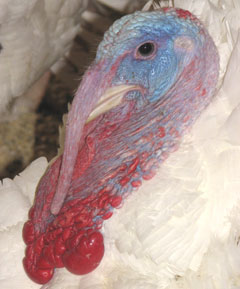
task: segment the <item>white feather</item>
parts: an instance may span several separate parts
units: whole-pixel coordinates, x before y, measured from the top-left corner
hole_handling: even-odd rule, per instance
[[[22,95],[37,80],[69,49],[72,40],[79,30],[80,24],[80,15],[86,4],[86,0],[70,0],[66,1],[54,0],[0,0],[0,41],[2,49],[0,52],[0,85],[1,89],[0,102],[0,112],[3,112],[12,99]]]
[[[12,180],[8,179],[4,179],[2,185],[0,182],[0,207],[1,205],[0,216],[0,288],[5,289],[13,289],[17,288],[24,289],[35,289],[41,287],[34,283],[28,278],[24,272],[22,264],[22,260],[24,256],[25,245],[22,239],[22,228],[24,223],[27,218],[28,211],[33,201],[34,193],[39,179],[44,172],[47,166],[47,160],[42,157],[33,162],[26,170]]]

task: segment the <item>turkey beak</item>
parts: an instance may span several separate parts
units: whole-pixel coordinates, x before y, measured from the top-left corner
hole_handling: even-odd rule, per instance
[[[51,206],[51,213],[55,215],[59,213],[69,189],[76,160],[79,148],[84,143],[84,139],[82,137],[85,123],[90,121],[120,103],[125,93],[130,90],[136,89],[136,86],[132,85],[123,85],[110,88],[114,76],[118,65],[115,64],[110,67],[103,61],[91,66],[84,75],[81,83],[73,100],[71,108],[69,112],[67,121],[63,155],[58,181],[57,187]]]
[[[108,88],[103,95],[102,95],[94,109],[90,114],[86,122],[87,123],[91,121],[100,115],[106,112],[120,104],[125,94],[126,93],[132,90],[136,90],[139,89],[138,86],[134,85],[119,85],[117,86]]]

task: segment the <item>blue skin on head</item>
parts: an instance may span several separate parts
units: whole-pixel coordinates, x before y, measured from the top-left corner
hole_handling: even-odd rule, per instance
[[[188,64],[197,52],[199,45],[201,46],[201,37],[199,37],[199,27],[195,24],[184,19],[180,19],[170,13],[168,14],[157,12],[136,12],[134,15],[126,16],[115,22],[113,26],[105,35],[104,39],[100,45],[97,54],[96,61],[105,58],[110,59],[110,65],[120,57],[124,56],[119,66],[113,81],[112,85],[129,84],[138,84],[147,89],[146,99],[150,102],[157,101],[166,93],[176,80],[178,76],[183,70],[184,66]],[[139,46],[147,42],[153,42],[156,48],[156,54],[150,59],[140,59],[136,57],[136,52]],[[192,49],[182,49],[175,46],[174,42],[181,37],[192,40]],[[136,90],[135,96],[139,97],[139,94]],[[132,99],[134,96],[132,91],[131,94]],[[145,103],[140,99],[138,100],[142,103]]]
[[[108,64],[105,73],[111,73],[112,67],[117,65],[111,85],[132,84],[142,86],[144,90],[144,94],[138,90],[129,92],[120,105],[105,113],[102,119],[97,125],[96,130],[92,132],[92,138],[96,140],[98,150],[97,155],[87,170],[84,178],[77,180],[73,187],[85,187],[79,194],[87,196],[92,192],[101,189],[109,184],[114,184],[117,196],[132,190],[131,184],[122,188],[119,184],[119,180],[123,177],[120,173],[100,188],[97,180],[104,180],[122,164],[130,165],[134,158],[145,152],[149,154],[146,163],[152,159],[157,160],[147,167],[149,172],[157,167],[179,143],[181,135],[196,120],[200,113],[210,101],[218,78],[218,57],[214,43],[202,25],[198,20],[192,21],[188,19],[179,18],[174,10],[166,13],[161,11],[151,12],[137,12],[132,15],[126,16],[115,22],[111,28],[105,34],[104,39],[100,44],[97,52],[96,63],[105,60]],[[138,54],[138,47],[147,42],[152,42],[155,47],[154,53],[149,57],[145,58]],[[105,139],[101,142],[97,139],[104,129],[110,125],[116,125],[114,131]],[[139,181],[145,173],[138,165],[139,177],[134,181]],[[165,136],[158,136],[159,128],[165,130]],[[150,133],[154,134],[150,141],[144,137]],[[126,115],[130,112],[130,117],[126,120]],[[97,182],[93,183],[92,175]]]
[[[96,140],[97,146],[96,156],[82,178],[73,182],[72,191],[78,187],[85,188],[73,197],[88,196],[91,192],[100,190],[105,186],[113,184],[117,195],[123,195],[132,189],[131,184],[123,188],[118,184],[123,175],[119,174],[107,182],[103,186],[99,186],[98,180],[104,180],[120,166],[125,163],[128,167],[135,157],[139,157],[144,151],[149,154],[146,163],[152,159],[157,160],[147,167],[149,172],[157,167],[177,145],[183,132],[192,124],[202,110],[210,101],[216,83],[218,72],[218,59],[215,47],[210,37],[199,21],[195,22],[177,17],[175,11],[166,13],[159,12],[137,12],[132,15],[126,16],[117,21],[106,33],[103,40],[100,44],[97,52],[96,63],[105,60],[108,64],[105,72],[110,73],[113,66],[117,66],[111,85],[132,84],[142,86],[145,90],[144,94],[138,90],[129,92],[120,105],[105,113],[97,124],[96,128],[89,136]],[[138,47],[147,42],[155,43],[155,51],[152,56],[145,58],[138,55]],[[112,125],[116,127],[105,140],[97,141],[104,130]],[[133,181],[139,181],[146,172],[138,166],[139,177]],[[166,135],[159,137],[158,132],[160,128],[164,128]],[[203,93],[195,89],[198,85],[207,92]],[[154,134],[150,141],[144,137],[150,133]],[[72,200],[71,192],[67,199]]]
[[[94,158],[90,162],[82,175],[71,182],[71,186],[65,199],[65,203],[78,198],[85,198],[93,193],[97,195],[98,191],[109,185],[114,185],[114,191],[116,195],[124,195],[132,190],[131,181],[140,181],[144,174],[156,169],[159,164],[176,148],[184,131],[189,128],[210,101],[218,78],[218,58],[215,46],[207,32],[199,21],[179,18],[174,11],[167,12],[158,11],[154,12],[137,12],[132,15],[126,16],[115,22],[106,34],[99,46],[95,62],[93,66],[104,63],[101,73],[105,82],[105,75],[113,75],[110,86],[130,84],[139,85],[145,89],[129,92],[119,105],[113,108],[94,120],[90,132],[87,128],[81,137],[84,141],[80,151],[85,149],[89,152],[87,138],[94,140],[96,147]],[[122,187],[119,182],[126,172],[120,173],[110,180],[108,176],[114,174],[122,164],[129,166],[136,157],[140,157],[144,152],[149,155],[144,161],[149,166],[143,170],[137,165],[138,177],[129,180],[129,184]],[[155,47],[154,53],[149,57],[145,58],[138,54],[138,48],[145,42],[152,42]],[[108,135],[105,139],[101,136],[109,129]],[[164,131],[164,136],[159,136],[159,129]],[[55,216],[51,216],[48,222],[53,220]],[[101,216],[96,215],[95,219],[102,218]],[[80,155],[79,160],[80,166],[82,161]],[[152,137],[146,138],[151,133]],[[153,158],[156,161],[150,162]]]
[[[135,100],[135,106],[133,110],[137,112],[143,109],[151,113],[151,108],[148,104],[162,102],[167,99],[170,103],[178,101],[179,93],[183,94],[183,99],[187,100],[189,92],[180,90],[178,94],[169,94],[174,86],[179,88],[177,84],[186,85],[183,81],[179,81],[183,72],[196,56],[202,57],[205,53],[202,49],[210,38],[198,20],[193,17],[178,16],[179,11],[174,9],[169,11],[143,12],[137,12],[132,15],[124,17],[115,23],[105,35],[99,47],[95,61],[86,74],[76,94],[68,119],[63,157],[58,183],[52,206],[52,213],[57,214],[64,201],[69,190],[78,151],[84,141],[83,128],[89,114],[98,100],[107,88],[118,85],[134,84],[137,88],[123,99],[122,103]],[[202,106],[205,102],[194,94],[190,94],[188,102],[192,102],[193,115],[188,118],[192,120],[198,115],[193,106],[198,104],[198,112]],[[154,48],[150,57],[143,56],[138,49],[145,42],[151,42]],[[191,85],[187,84],[189,91],[193,89],[199,73],[195,73],[196,78],[191,80]],[[181,109],[187,104],[182,101],[177,104],[183,116],[185,112]],[[177,109],[175,104],[175,108],[165,107],[165,111]],[[189,83],[190,76],[186,76],[184,82]],[[203,65],[200,65],[198,71],[204,71]],[[181,120],[175,122],[180,125]],[[122,108],[123,114],[126,109]],[[111,121],[115,122],[113,117]]]
[[[178,146],[181,137],[186,129],[190,128],[201,112],[211,101],[218,77],[218,57],[215,45],[206,30],[198,20],[179,18],[174,10],[166,13],[161,11],[151,12],[137,12],[132,15],[126,16],[115,22],[106,34],[99,46],[95,62],[90,70],[89,76],[94,69],[98,69],[99,86],[103,85],[106,79],[111,79],[109,86],[132,84],[143,87],[143,90],[136,90],[129,92],[119,105],[106,112],[85,126],[82,136],[82,146],[78,148],[78,158],[79,167],[85,166],[83,173],[71,180],[71,185],[64,200],[65,204],[73,199],[88,197],[91,193],[97,195],[100,190],[109,185],[114,185],[114,195],[123,195],[133,190],[131,181],[141,181],[144,175],[156,169],[161,162]],[[143,161],[145,165],[144,171],[139,164],[136,168],[138,175],[129,179],[128,185],[122,186],[119,182],[127,172],[126,170],[110,178],[124,163],[129,168],[135,158],[141,158],[143,154],[148,155]],[[145,42],[152,42],[155,47],[154,53],[146,58],[139,54],[138,48]],[[37,196],[40,204],[46,193],[39,190]],[[46,214],[46,222],[50,223],[56,216]],[[87,153],[92,150],[94,146],[94,154],[89,162]],[[88,160],[86,165],[82,165],[84,159]],[[95,90],[100,89],[92,84]],[[96,214],[95,218],[102,218]],[[88,143],[94,143],[93,147]],[[41,231],[45,229],[43,224]],[[76,173],[78,168],[74,168]]]

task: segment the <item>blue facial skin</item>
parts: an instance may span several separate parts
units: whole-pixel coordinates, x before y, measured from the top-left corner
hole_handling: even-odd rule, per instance
[[[148,89],[148,93],[146,96],[149,102],[152,102],[158,100],[159,96],[164,94],[169,88],[173,83],[175,79],[178,72],[178,60],[175,54],[171,53],[171,48],[169,47],[173,44],[169,41],[162,44],[167,48],[160,48],[162,43],[155,43],[160,47],[157,47],[157,53],[154,59],[149,59],[145,60],[141,59],[135,59],[133,53],[127,55],[122,62],[117,72],[112,85],[119,85],[123,83],[125,79],[128,79],[128,84],[139,84]],[[150,37],[142,42],[149,42]]]
[[[209,102],[216,84],[218,72],[218,61],[217,52],[213,43],[206,31],[199,22],[195,22],[185,19],[179,19],[173,12],[165,13],[159,11],[155,12],[138,12],[133,15],[124,17],[115,23],[105,35],[97,51],[96,63],[103,61],[105,70],[103,73],[113,73],[114,77],[111,86],[131,84],[139,85],[146,89],[143,91],[131,91],[120,104],[102,115],[94,128],[89,132],[88,137],[95,140],[96,146],[96,153],[89,166],[80,177],[72,182],[66,201],[79,198],[84,198],[94,193],[97,199],[99,191],[105,188],[111,188],[111,194],[125,198],[130,192],[136,189],[132,182],[141,182],[154,172],[170,153],[176,149],[184,132],[189,128]],[[156,53],[146,59],[138,56],[137,50],[140,45],[150,41],[156,45]],[[89,205],[89,210],[94,210],[93,223],[102,219],[103,214]],[[135,169],[136,174],[130,174],[129,169],[137,157],[139,161]],[[111,205],[106,210],[106,214],[114,210]],[[121,183],[125,177],[129,178],[126,184]],[[107,137],[101,137],[109,129]],[[159,134],[159,129],[163,129],[165,133]],[[119,170],[124,164],[126,169]],[[86,141],[85,146],[89,146]]]
[[[115,22],[104,36],[104,40],[100,43],[97,53],[95,64],[105,64],[99,66],[103,75],[112,74],[113,78],[111,86],[131,84],[141,86],[143,90],[130,91],[119,105],[104,113],[96,123],[96,127],[87,135],[96,141],[96,152],[93,160],[82,176],[72,182],[71,187],[72,193],[79,189],[79,193],[68,194],[67,201],[73,198],[87,197],[94,192],[98,193],[103,187],[112,187],[112,194],[124,196],[133,190],[132,181],[141,181],[145,174],[155,170],[177,146],[183,133],[189,128],[209,102],[216,84],[218,72],[218,58],[216,49],[213,42],[207,32],[199,21],[179,18],[174,10],[167,12],[137,12],[132,15],[126,16]],[[137,176],[131,176],[127,185],[121,185],[121,178],[128,176],[128,171],[117,171],[124,164],[129,168],[137,156],[146,166],[139,164],[136,168]],[[145,58],[138,54],[139,46],[147,42],[154,43],[156,50],[150,57]],[[101,137],[109,129],[107,137]],[[159,135],[159,129],[163,129],[164,133]],[[118,172],[116,176],[110,178],[116,171]],[[100,218],[97,211],[95,217]],[[145,153],[146,159],[142,160]]]
[[[144,88],[144,92],[138,90],[129,92],[126,97],[120,105],[105,113],[92,135],[96,139],[106,127],[113,124],[117,127],[105,140],[96,141],[97,147],[96,158],[92,160],[91,164],[83,176],[72,183],[72,190],[82,188],[73,197],[69,194],[68,199],[88,196],[93,192],[97,192],[105,187],[112,187],[112,194],[119,196],[125,196],[134,189],[132,181],[141,181],[146,173],[156,170],[170,152],[174,151],[183,133],[197,117],[208,102],[203,97],[199,97],[199,93],[196,89],[198,83],[202,81],[202,88],[209,90],[207,94],[211,95],[217,78],[217,67],[208,63],[210,59],[217,62],[216,52],[213,43],[201,23],[179,18],[174,11],[166,12],[158,11],[154,12],[137,12],[132,15],[126,16],[115,22],[106,34],[99,46],[95,62],[99,64],[102,60],[105,64],[103,73],[114,73],[111,86],[122,85],[138,85]],[[131,177],[128,184],[123,186],[120,182],[122,178],[126,176],[127,170],[119,173],[112,178],[108,177],[124,164],[129,167],[137,156],[140,160],[144,152],[148,154],[146,160],[147,168],[143,168],[139,163],[136,169],[137,174]],[[139,46],[147,42],[153,42],[156,49],[154,54],[150,57],[139,57],[138,50]],[[121,121],[129,111],[128,106],[132,102],[127,100],[133,100],[134,105],[131,109],[131,115],[127,121]],[[94,222],[102,218],[96,211]],[[164,135],[159,136],[159,127],[165,130]],[[208,80],[209,76],[215,79],[210,86]],[[196,63],[190,68],[184,70],[192,61]],[[106,180],[102,186],[98,185],[98,180]],[[109,207],[110,212],[115,208]]]
[[[109,67],[120,57],[124,54],[113,81],[111,85],[131,84],[140,85],[146,88],[147,93],[144,97],[149,103],[157,101],[163,96],[176,81],[177,77],[181,74],[183,67],[193,58],[198,46],[202,44],[199,41],[199,27],[188,20],[176,18],[171,12],[162,14],[159,12],[136,12],[134,17],[130,16],[126,16],[117,21],[109,31],[105,35],[104,39],[100,45],[98,50],[96,60],[104,58],[110,59],[110,63]],[[142,59],[136,56],[137,50],[140,45],[147,42],[153,42],[156,48],[156,55],[149,59]],[[190,51],[174,47],[174,41],[181,36],[191,39],[194,44],[194,48]],[[140,104],[144,103],[138,92],[130,92],[129,99],[137,98]]]

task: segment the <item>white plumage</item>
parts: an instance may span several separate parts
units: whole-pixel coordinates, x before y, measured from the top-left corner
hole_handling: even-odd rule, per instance
[[[58,270],[51,282],[41,287],[31,282],[25,275],[21,263],[24,252],[24,246],[21,236],[22,225],[27,218],[27,212],[33,199],[35,187],[48,163],[44,158],[36,160],[20,175],[13,180],[5,179],[0,189],[0,287],[6,289],[22,288],[63,289],[135,289],[139,288],[150,289],[233,289],[240,288],[240,246],[238,246],[240,235],[240,121],[240,22],[239,18],[240,6],[238,0],[181,0],[177,0],[175,6],[188,9],[200,18],[208,28],[220,52],[221,76],[219,83],[219,90],[213,102],[201,116],[189,134],[185,136],[179,150],[171,155],[167,161],[160,168],[156,177],[147,182],[127,199],[123,207],[115,212],[112,218],[105,222],[103,229],[106,250],[102,263],[94,272],[84,276],[75,276],[63,269]]]
[[[90,23],[94,26],[94,22],[99,21],[96,7],[104,4],[121,11],[133,11],[141,6],[141,3],[145,3],[148,0],[140,0],[110,1],[97,0],[93,1],[85,0],[17,0],[0,0],[0,85],[1,89],[0,100],[0,121],[11,120],[23,113],[35,110],[39,103],[45,91],[49,78],[49,73],[50,67],[54,71],[62,65],[61,61],[56,66],[52,67],[64,54],[70,50],[74,37],[79,33],[84,32],[81,26],[82,21],[86,21]],[[87,57],[84,54],[79,57]],[[106,21],[103,16],[102,22]],[[89,6],[89,10],[85,12]],[[92,35],[89,37],[97,37]]]
[[[86,7],[88,0],[70,0],[66,1],[58,0],[0,0],[0,41],[1,45],[0,58],[0,85],[1,89],[0,102],[0,113],[4,112],[12,100],[24,94],[55,62],[69,50],[72,40],[79,30],[80,24],[81,14]]]

